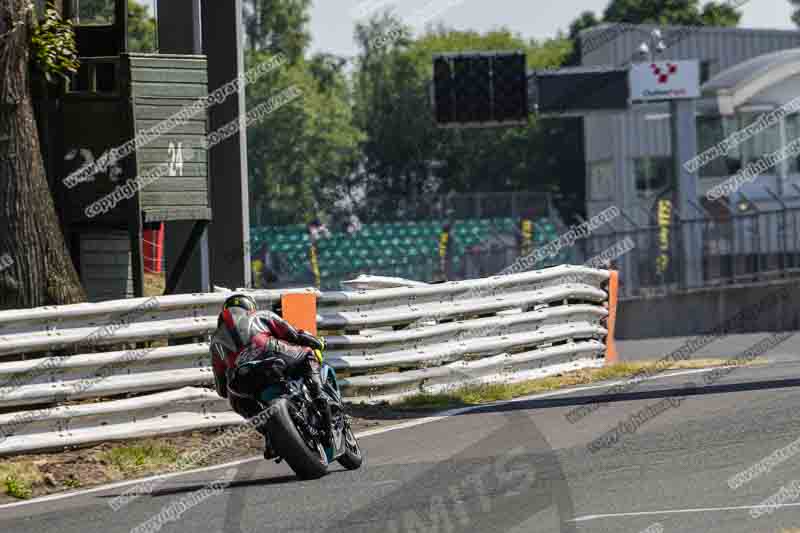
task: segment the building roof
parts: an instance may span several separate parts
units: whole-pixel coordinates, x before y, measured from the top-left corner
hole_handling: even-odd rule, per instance
[[[667,38],[670,32],[682,32],[689,31],[699,33],[719,33],[750,34],[760,36],[793,35],[797,35],[797,30],[790,29],[753,28],[712,26],[693,26],[673,25],[647,24],[613,23],[604,22],[579,31],[579,36],[582,38],[587,35],[598,32],[606,32],[611,29],[615,29],[622,33],[629,31],[635,31],[644,33],[648,33],[655,29],[659,29]]]
[[[738,64],[721,72],[706,82],[702,87],[702,96],[716,97],[720,113],[724,115],[733,114],[736,108],[749,100],[755,95],[761,91],[800,73],[800,47],[766,54],[756,57]]]

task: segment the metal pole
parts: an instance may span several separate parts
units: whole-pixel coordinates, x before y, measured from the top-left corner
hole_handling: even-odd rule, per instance
[[[195,221],[174,220],[165,222],[165,240],[164,249],[167,266],[167,277],[176,280],[172,292],[209,292],[211,288],[209,265],[209,244],[207,224],[202,225],[203,232],[199,239],[190,238],[196,227]],[[186,54],[199,55],[203,53],[200,14],[201,9],[200,0],[157,0],[156,5],[158,16],[157,40],[160,54]],[[186,260],[180,261],[185,246],[193,242],[197,242],[197,248]],[[174,269],[180,264],[185,265],[185,272],[173,276]]]
[[[781,212],[780,227],[778,232],[780,247],[780,253],[779,268],[783,274],[785,273],[787,258],[787,245],[786,241],[787,231],[786,232],[787,224],[786,215],[787,207],[778,194],[771,190],[768,186],[763,186],[767,192],[781,207]]]
[[[690,172],[684,167],[683,162],[688,161],[697,154],[697,136],[695,110],[697,105],[693,99],[675,100],[670,101],[673,167],[677,186],[676,202],[680,219],[689,220],[691,203],[697,200],[697,174]],[[696,224],[680,224],[683,240],[683,279],[685,287],[698,287],[702,281],[702,267],[701,262],[702,236],[698,235]]]
[[[246,108],[243,93],[233,93],[223,102],[209,109],[209,129],[213,131],[232,121],[239,120],[239,132],[209,150],[209,167],[211,200],[214,219],[209,226],[209,233],[211,276],[214,284],[229,287],[251,287],[251,266],[249,240],[249,192],[248,188],[246,126],[245,120]],[[215,0],[203,0],[201,16],[204,51],[208,59],[208,91],[212,92],[244,73],[242,5],[242,0],[223,1]]]

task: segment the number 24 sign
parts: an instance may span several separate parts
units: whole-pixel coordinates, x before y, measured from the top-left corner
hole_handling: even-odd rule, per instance
[[[194,157],[191,148],[184,156],[183,142],[174,143],[170,142],[167,149],[167,172],[169,176],[183,176],[184,160],[190,160]],[[88,148],[72,148],[66,152],[64,159],[67,161],[75,160],[79,155],[84,165],[91,165],[96,161],[93,151]],[[122,167],[116,162],[110,165],[107,172],[109,178],[112,183],[116,183],[120,180],[123,173]],[[95,176],[103,172],[97,172],[82,181],[95,181]],[[105,156],[107,152],[104,152],[101,157]]]

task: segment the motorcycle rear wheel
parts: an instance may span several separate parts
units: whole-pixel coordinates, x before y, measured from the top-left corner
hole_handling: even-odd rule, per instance
[[[319,478],[327,474],[328,468],[328,460],[323,447],[318,442],[307,442],[297,428],[289,412],[291,408],[287,399],[281,398],[271,403],[272,414],[269,418],[267,425],[275,452],[284,459],[300,479],[306,480]]]

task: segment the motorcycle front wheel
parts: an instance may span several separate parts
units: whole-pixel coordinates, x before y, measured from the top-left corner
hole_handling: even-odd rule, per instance
[[[343,433],[345,444],[345,452],[340,456],[338,460],[340,464],[349,470],[354,470],[360,468],[363,459],[360,447],[356,438],[348,423]]]
[[[267,427],[270,434],[275,452],[284,459],[300,479],[316,479],[326,475],[328,468],[328,460],[324,449],[320,443],[312,439],[307,440],[297,428],[290,413],[290,409],[296,409],[286,398],[280,398],[271,403],[272,412],[267,423]]]

